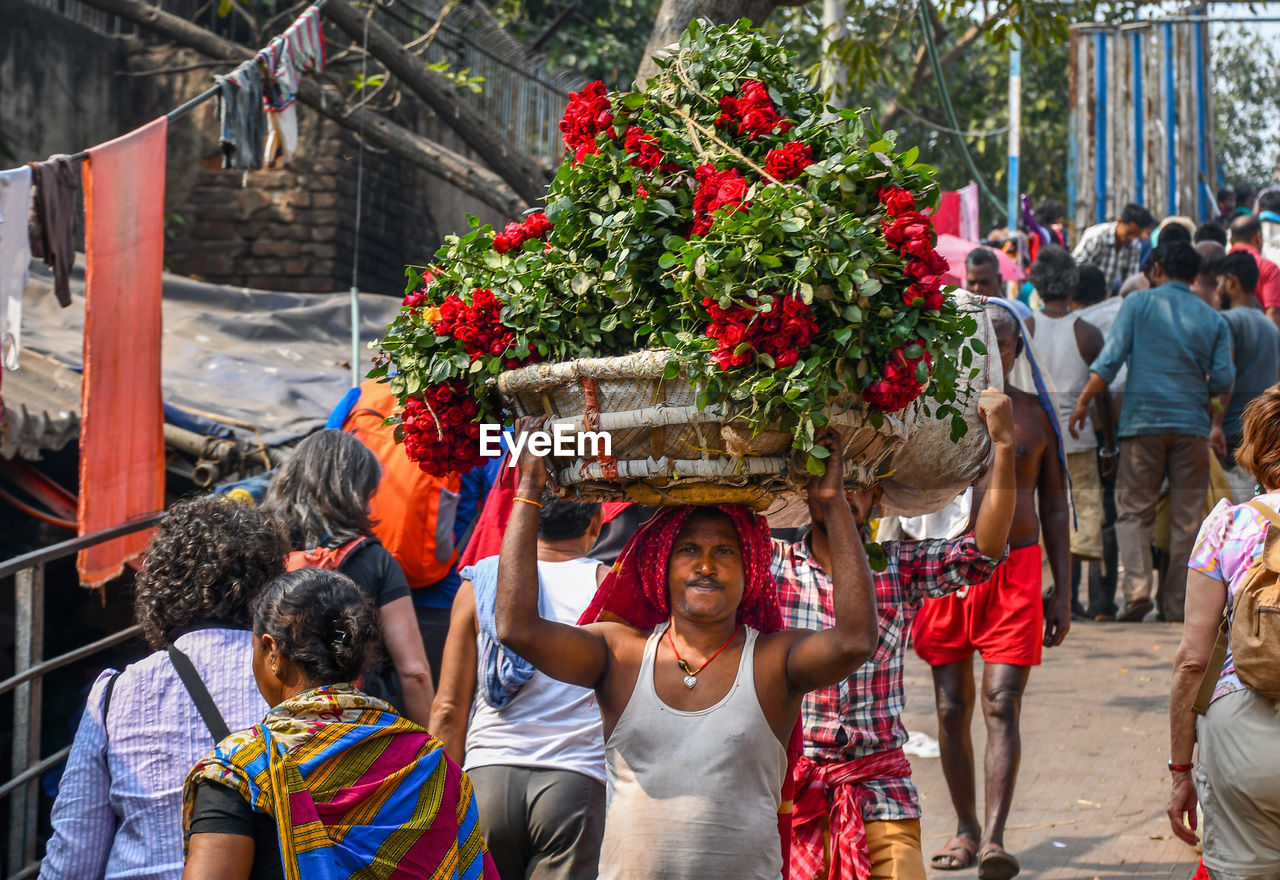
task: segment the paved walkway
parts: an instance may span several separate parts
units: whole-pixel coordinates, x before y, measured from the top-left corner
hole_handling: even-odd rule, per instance
[[[1075,622],[1063,646],[1045,652],[1044,665],[1032,671],[1023,706],[1023,756],[1005,846],[1021,860],[1025,877],[1047,880],[1119,880],[1123,878],[1191,880],[1199,858],[1190,847],[1173,838],[1164,812],[1168,796],[1168,704],[1170,667],[1182,631],[1180,625]],[[925,860],[954,833],[955,821],[939,759],[910,759],[922,794]],[[909,729],[938,735],[929,667],[910,652],[906,671],[907,705],[904,719]],[[985,738],[979,707],[973,725],[979,794],[982,790],[982,754]],[[977,871],[930,871],[930,878],[973,878]]]

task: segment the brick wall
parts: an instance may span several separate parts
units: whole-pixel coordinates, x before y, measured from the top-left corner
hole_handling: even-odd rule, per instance
[[[299,108],[300,146],[292,167],[251,172],[247,175],[220,168],[220,153],[200,157],[193,186],[182,199],[169,202],[173,232],[166,251],[170,269],[216,282],[267,289],[302,291],[345,291],[351,284],[354,255],[358,149],[355,136],[305,108]],[[402,291],[404,264],[421,261],[438,246],[439,239],[426,196],[433,182],[429,176],[392,156],[366,149],[358,283],[363,290],[391,293]]]

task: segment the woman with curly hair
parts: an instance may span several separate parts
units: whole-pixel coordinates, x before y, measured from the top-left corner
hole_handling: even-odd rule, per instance
[[[136,580],[135,613],[152,654],[122,671],[105,670],[93,684],[52,812],[53,832],[39,876],[53,880],[177,879],[182,873],[181,784],[191,766],[231,729],[240,729],[259,720],[267,708],[252,679],[251,603],[270,580],[282,572],[288,543],[274,519],[251,507],[209,498],[176,503],[151,540]]]
[[[272,479],[262,508],[284,526],[292,549],[286,564],[290,570],[308,567],[342,571],[366,593],[378,609],[382,633],[390,663],[376,664],[361,683],[367,692],[400,708],[408,719],[426,727],[435,691],[408,583],[397,561],[371,534],[370,501],[379,484],[382,470],[374,453],[353,436],[337,430],[321,430],[304,439]]]
[[[186,880],[265,880],[284,877],[329,880],[362,876],[498,878],[486,851],[471,783],[437,739],[384,703],[353,686],[372,660],[379,642],[379,616],[371,600],[345,575],[315,568],[289,572],[273,580],[254,606],[253,673],[261,693],[273,707],[259,725],[227,737],[192,769],[183,792],[183,823],[188,849]]]

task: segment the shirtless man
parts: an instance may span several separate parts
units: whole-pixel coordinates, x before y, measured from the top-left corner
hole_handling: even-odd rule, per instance
[[[843,486],[843,464],[838,445],[828,440],[827,474],[810,482],[809,493],[824,513],[833,562],[835,623],[825,630],[783,630],[769,567],[770,543],[767,522],[741,507],[664,508],[635,534],[583,618],[627,618],[635,627],[611,620],[575,627],[543,619],[539,613],[536,568],[538,503],[548,479],[543,459],[526,451],[520,459],[520,485],[500,555],[495,623],[500,642],[549,676],[595,690],[603,720],[609,795],[600,866],[600,878],[779,878],[783,865],[777,820],[787,768],[786,751],[805,693],[844,680],[875,651],[877,637],[877,611],[872,576]],[[542,419],[523,419],[517,429],[535,430]]]
[[[966,867],[976,845],[981,880],[1005,880],[1021,870],[1016,858],[1004,851],[1003,840],[1020,758],[1019,715],[1030,667],[1040,664],[1042,648],[1060,645],[1070,626],[1069,521],[1065,473],[1052,418],[1038,396],[1008,388],[1015,425],[1017,501],[1009,537],[1010,555],[990,581],[954,595],[925,603],[915,620],[913,635],[917,654],[932,666],[939,724],[939,739],[944,773],[958,820],[957,833],[930,861],[935,869],[950,870]],[[973,653],[980,652],[985,662],[980,701],[987,729],[985,797],[985,824],[978,821],[970,723],[974,706]],[[992,302],[986,308],[994,329],[1006,378],[1023,346],[1020,330],[1010,311]],[[1043,605],[1040,547],[1041,522],[1056,593]],[[988,478],[975,485],[974,510],[980,510]]]

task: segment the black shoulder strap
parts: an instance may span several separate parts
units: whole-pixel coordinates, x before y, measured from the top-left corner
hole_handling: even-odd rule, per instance
[[[213,737],[215,744],[227,737],[231,732],[189,657],[174,645],[170,643],[167,648],[171,660],[186,690],[193,700],[201,716]]]
[[[107,724],[107,719],[113,691],[116,684],[121,674],[121,671],[115,671],[105,684],[102,711],[103,727],[105,735]]]

